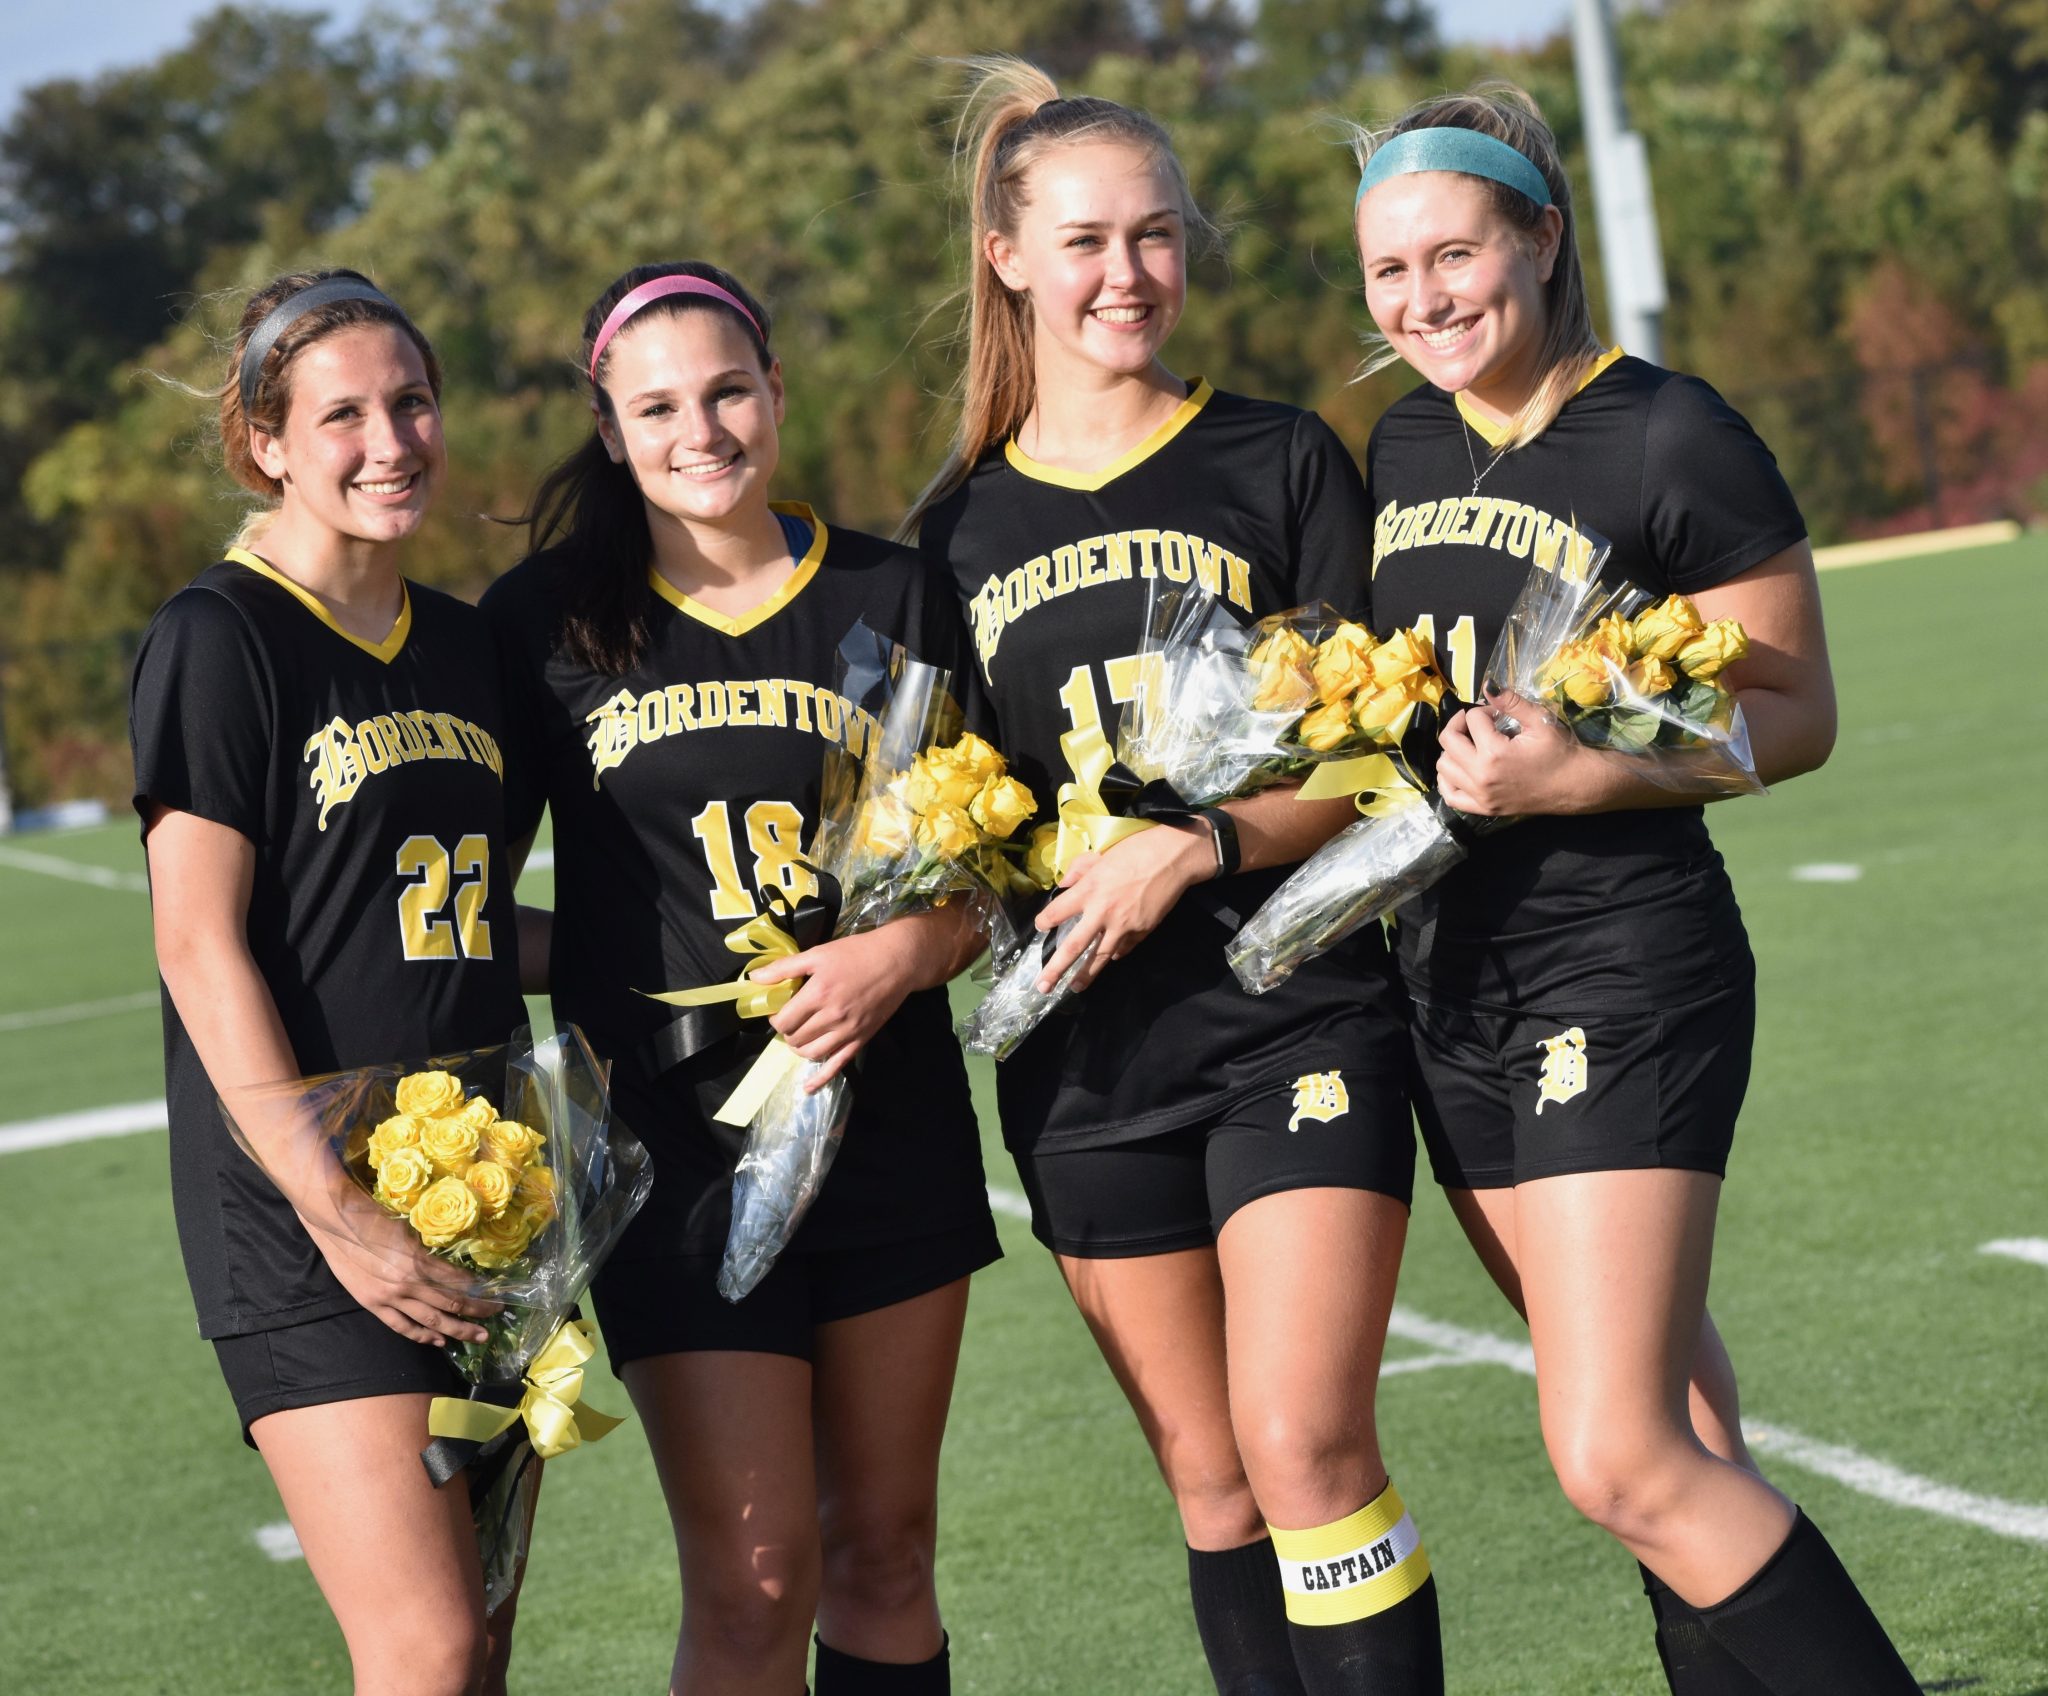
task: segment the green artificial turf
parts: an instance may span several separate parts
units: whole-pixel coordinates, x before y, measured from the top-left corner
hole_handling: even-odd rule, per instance
[[[1843,713],[1831,764],[1774,795],[1713,809],[1760,958],[1762,1010],[1754,1078],[1725,1193],[1712,1306],[1739,1365],[1750,1422],[1854,1450],[1941,1486],[2048,1510],[2048,1268],[1979,1252],[1993,1238],[2048,1237],[2048,1163],[2041,1084],[2048,710],[2037,684],[2048,540],[1832,572],[1822,579]],[[128,1692],[345,1692],[347,1659],[302,1562],[269,1560],[253,1533],[283,1517],[259,1460],[240,1444],[210,1349],[196,1338],[171,1226],[161,1133],[0,1155],[8,1225],[0,1249],[14,1342],[0,1461],[0,1688],[51,1696]],[[1207,1689],[1185,1596],[1179,1529],[1133,1424],[1043,1252],[1006,1216],[1007,1261],[978,1277],[945,1460],[940,1575],[960,1692],[1140,1696]],[[1498,1366],[1456,1364],[1387,1378],[1378,1397],[1384,1448],[1433,1553],[1454,1692],[1538,1696],[1661,1689],[1632,1562],[1563,1503],[1542,1456],[1532,1379]],[[148,1007],[21,1028],[18,1015],[134,997],[153,988],[146,896],[57,878],[0,859],[0,1122],[160,1096],[160,1031]],[[2042,1696],[2048,1689],[2048,1547],[1858,1492],[1765,1450],[1764,1466],[1826,1528],[1925,1684],[1978,1696]],[[551,1470],[521,1621],[513,1688],[532,1696],[660,1689],[678,1614],[669,1531],[643,1444],[633,1426]],[[1399,1294],[1404,1311],[1505,1337],[1521,1335],[1424,1179]],[[10,839],[0,847],[134,875],[141,853],[126,821],[94,831]],[[1795,869],[1823,863],[1858,867],[1854,881],[1798,881]],[[1014,1196],[1014,1173],[990,1136],[990,1182]],[[623,1412],[624,1394],[598,1370],[590,1399]],[[547,873],[533,872],[522,893],[545,901]],[[989,1073],[974,1071],[991,1124]]]

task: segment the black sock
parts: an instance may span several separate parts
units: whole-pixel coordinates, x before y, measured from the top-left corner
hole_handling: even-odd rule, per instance
[[[1656,1623],[1656,1646],[1672,1696],[1770,1696],[1769,1689],[1714,1640],[1695,1611],[1645,1566],[1638,1565]]]
[[[1335,1624],[1289,1624],[1296,1660],[1307,1696],[1442,1696],[1445,1684],[1437,1595],[1432,1574],[1416,1591],[1395,1605],[1361,1619]]]
[[[949,1639],[943,1636],[938,1654],[923,1662],[908,1664],[874,1662],[844,1653],[824,1643],[821,1637],[815,1640],[816,1696],[950,1696]]]
[[[1800,1512],[1783,1545],[1748,1582],[1719,1604],[1697,1610],[1698,1618],[1717,1642],[1738,1658],[1773,1696],[1829,1696],[1852,1691],[1859,1696],[1918,1696],[1919,1687],[1823,1534]]]
[[[1219,1696],[1304,1696],[1304,1688],[1295,1666],[1278,1567],[1271,1540],[1263,1538],[1239,1548],[1221,1551],[1188,1550],[1189,1588],[1200,1639]]]

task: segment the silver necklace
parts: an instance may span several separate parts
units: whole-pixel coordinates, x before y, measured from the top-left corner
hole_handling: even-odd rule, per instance
[[[1472,471],[1471,495],[1476,496],[1484,479],[1503,459],[1507,450],[1505,446],[1497,450],[1483,471],[1477,465],[1471,444],[1472,430],[1460,409],[1461,436],[1467,449],[1468,463]]]

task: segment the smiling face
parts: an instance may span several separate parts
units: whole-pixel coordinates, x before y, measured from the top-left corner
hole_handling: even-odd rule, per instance
[[[1146,150],[1126,143],[1082,142],[1055,148],[1030,168],[1025,184],[1028,199],[1014,232],[988,236],[987,258],[1006,287],[1029,295],[1033,314],[1035,355],[1041,371],[1064,364],[1123,376],[1148,371],[1182,314],[1186,290],[1185,229],[1180,189],[1164,162]]]
[[[250,429],[249,446],[258,467],[283,486],[280,523],[332,532],[351,541],[385,545],[406,538],[420,526],[445,467],[440,412],[418,347],[394,325],[372,322],[327,334],[300,352],[289,366],[290,406],[281,435]]]
[[[1432,384],[1447,391],[1464,391],[1484,410],[1503,420],[1512,416],[1537,383],[1547,324],[1544,290],[1557,261],[1563,219],[1555,208],[1545,208],[1534,231],[1519,230],[1497,211],[1485,180],[1454,172],[1417,172],[1392,178],[1366,193],[1357,210],[1357,225],[1368,310],[1394,350]]]
[[[778,427],[784,418],[784,393],[778,360],[763,372],[755,345],[730,313],[712,306],[645,312],[616,335],[606,349],[599,382],[610,405],[600,409],[599,430],[613,461],[627,464],[654,517],[724,527],[765,510],[769,482],[779,460]]]

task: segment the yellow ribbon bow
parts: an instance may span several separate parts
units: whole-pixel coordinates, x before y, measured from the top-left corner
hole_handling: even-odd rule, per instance
[[[1423,798],[1399,764],[1386,754],[1371,754],[1320,763],[1297,791],[1297,800],[1316,800],[1352,796],[1361,815],[1376,818],[1385,817],[1419,803]]]
[[[755,983],[750,974],[761,964],[801,952],[795,938],[777,922],[773,914],[760,914],[726,935],[723,944],[731,951],[749,957],[737,980],[694,988],[649,994],[649,998],[672,1005],[690,1007],[733,1001],[739,1018],[766,1018],[789,1000],[800,985],[799,979],[787,979],[771,984]]]
[[[749,958],[737,980],[690,989],[647,994],[652,999],[675,1006],[692,1007],[732,1001],[740,1018],[767,1018],[786,1004],[801,986],[802,978],[787,978],[771,984],[755,983],[750,974],[762,963],[802,952],[795,938],[769,914],[761,914],[724,936],[726,948]],[[771,1091],[801,1063],[801,1057],[778,1035],[765,1047],[747,1073],[712,1116],[720,1123],[747,1126]]]
[[[1074,781],[1061,785],[1057,795],[1058,827],[1053,863],[1056,878],[1063,878],[1071,862],[1085,852],[1100,852],[1153,824],[1149,819],[1124,817],[1112,814],[1100,796],[1100,783],[1114,761],[1099,723],[1071,730],[1060,738],[1061,749],[1075,775]]]
[[[585,1323],[578,1320],[564,1320],[536,1356],[523,1379],[526,1388],[519,1403],[510,1407],[462,1398],[436,1397],[429,1406],[430,1435],[479,1442],[489,1441],[523,1418],[535,1453],[545,1461],[589,1442],[596,1442],[625,1421],[582,1404],[583,1366],[595,1353]]]

